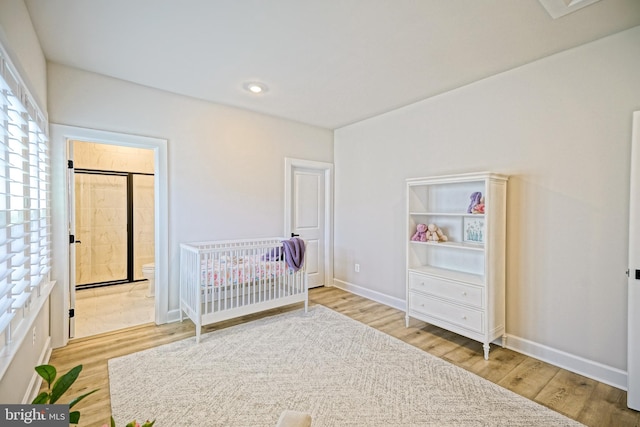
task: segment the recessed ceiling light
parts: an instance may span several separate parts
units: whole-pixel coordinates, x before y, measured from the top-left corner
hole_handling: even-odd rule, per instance
[[[261,94],[267,92],[268,88],[264,83],[256,82],[245,82],[243,86],[245,90],[246,90],[254,94]]]

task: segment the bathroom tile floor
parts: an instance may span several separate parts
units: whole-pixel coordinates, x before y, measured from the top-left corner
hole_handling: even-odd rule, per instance
[[[138,282],[79,290],[76,293],[76,303],[75,312],[76,316],[75,329],[75,338],[85,337],[154,321],[155,299],[147,296],[148,290],[147,280]]]

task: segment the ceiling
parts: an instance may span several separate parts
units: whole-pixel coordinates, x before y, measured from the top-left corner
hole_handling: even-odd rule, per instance
[[[541,58],[635,26],[640,25],[640,0],[601,0],[554,20],[539,0],[25,0],[47,60],[159,89],[331,129],[335,129],[453,89]],[[267,92],[256,96],[242,88],[246,81],[260,81],[268,86]],[[581,0],[541,0],[557,2],[563,7]]]

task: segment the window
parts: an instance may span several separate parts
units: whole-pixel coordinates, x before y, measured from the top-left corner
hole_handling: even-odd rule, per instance
[[[51,229],[49,145],[46,133],[47,122],[16,72],[4,51],[0,49],[0,337],[5,337],[0,343],[0,349],[11,342],[13,330],[19,327],[21,319],[27,316],[32,304],[40,297],[43,285],[49,283],[49,274],[51,263]]]

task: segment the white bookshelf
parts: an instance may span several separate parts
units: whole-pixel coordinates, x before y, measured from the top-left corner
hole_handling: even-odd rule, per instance
[[[504,346],[505,324],[505,282],[506,190],[508,177],[487,172],[407,179],[407,219],[406,252],[407,272],[406,276],[407,296],[406,321],[408,327],[411,317],[443,328],[483,343],[484,359],[488,359],[490,343],[501,337]],[[425,224],[435,223],[449,239],[445,242],[418,242],[410,240],[420,223]],[[485,213],[468,213],[470,198],[473,192],[480,192],[484,197]]]

